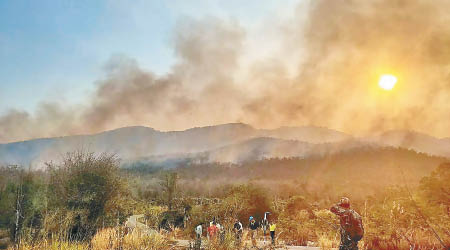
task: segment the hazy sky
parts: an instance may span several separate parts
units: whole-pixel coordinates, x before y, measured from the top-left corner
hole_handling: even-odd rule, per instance
[[[162,130],[179,130],[193,127],[233,122],[244,122],[260,128],[312,125],[326,127],[357,135],[374,134],[389,130],[413,130],[441,137],[450,137],[450,0],[375,0],[359,1],[337,0],[268,0],[238,1],[228,0],[118,1],[92,1],[84,0],[40,1],[2,0],[0,6],[0,143],[34,138],[93,133],[125,126],[142,125]],[[394,74],[399,81],[392,91],[384,91],[377,86],[381,74]]]
[[[121,0],[101,0],[97,1],[79,0],[42,0],[38,1],[28,0],[2,0],[0,6],[0,114],[12,109],[24,109],[32,113],[39,102],[49,99],[72,103],[82,102],[88,93],[94,89],[94,82],[102,75],[104,63],[113,55],[121,54],[135,59],[142,68],[161,74],[167,72],[174,61],[172,36],[174,27],[180,18],[189,17],[199,18],[210,16],[236,20],[241,26],[250,28],[258,25],[273,16],[294,9],[297,1],[257,0],[246,1],[232,0],[195,0],[191,1],[177,0],[135,0],[131,1]]]

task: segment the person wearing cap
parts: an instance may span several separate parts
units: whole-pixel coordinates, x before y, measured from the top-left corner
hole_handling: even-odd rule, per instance
[[[256,244],[257,230],[259,226],[258,222],[252,217],[250,218],[252,218],[249,225],[251,241],[252,241],[252,246],[255,247],[256,247]]]
[[[358,250],[358,241],[362,239],[364,232],[361,216],[355,211],[350,208],[350,200],[346,197],[342,197],[339,203],[336,204],[330,208],[330,211],[339,216],[340,220],[340,228],[341,240],[339,250]]]

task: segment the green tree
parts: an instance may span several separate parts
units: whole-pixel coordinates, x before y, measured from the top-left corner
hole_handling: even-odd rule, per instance
[[[440,240],[442,245],[450,245],[450,168],[450,163],[444,163],[439,165],[437,169],[432,172],[430,176],[422,178],[419,188],[419,193],[420,191],[422,201],[424,201],[426,209],[423,210],[424,217],[426,217],[429,222],[429,226],[434,227],[434,233],[436,238],[442,238]]]
[[[33,239],[37,237],[42,223],[43,213],[46,207],[45,186],[43,182],[39,177],[37,172],[26,171],[16,167],[13,168],[9,167],[1,169],[5,182],[1,185],[3,186],[0,192],[0,228],[7,228],[10,230],[11,238],[18,243],[25,233],[28,238],[30,237]]]
[[[439,165],[437,169],[431,173],[431,175],[422,179],[420,183],[420,189],[424,195],[424,197],[428,197],[428,201],[433,204],[440,205],[444,205],[450,211],[450,163],[444,163]]]

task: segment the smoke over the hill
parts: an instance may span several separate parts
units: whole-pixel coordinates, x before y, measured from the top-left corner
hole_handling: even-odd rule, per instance
[[[33,114],[17,111],[11,111],[0,118],[0,142],[5,142],[40,137],[94,132],[130,125],[146,125],[165,130],[179,129],[197,126],[240,121],[259,127],[273,127],[285,125],[318,125],[358,134],[393,129],[405,129],[416,130],[439,136],[450,136],[450,33],[450,1],[398,0],[349,1],[345,0],[315,0],[306,5],[302,4],[294,16],[277,29],[280,49],[268,59],[258,59],[244,65],[249,44],[248,32],[238,22],[213,18],[181,20],[174,33],[173,45],[177,61],[167,75],[153,75],[150,70],[140,68],[137,62],[124,56],[115,56],[107,63],[105,76],[97,81],[97,89],[83,106],[63,107],[50,101],[45,103]],[[399,82],[392,92],[383,92],[375,85],[381,73],[391,73],[398,76]],[[265,50],[265,34],[271,32],[265,31],[260,34],[255,50]]]

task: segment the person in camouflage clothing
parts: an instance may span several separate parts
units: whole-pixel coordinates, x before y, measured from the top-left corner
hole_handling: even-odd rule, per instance
[[[338,204],[331,207],[330,211],[339,216],[340,220],[340,228],[341,240],[339,250],[358,250],[358,241],[362,239],[364,232],[361,216],[355,211],[350,208],[350,203],[348,198],[343,197]]]

